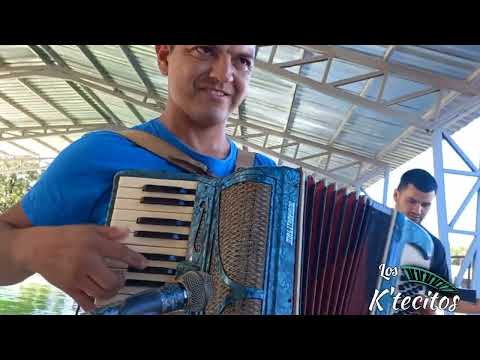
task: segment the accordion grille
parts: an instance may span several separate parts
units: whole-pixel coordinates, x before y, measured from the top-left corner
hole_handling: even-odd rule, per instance
[[[222,303],[228,294],[228,288],[221,279],[216,269],[219,259],[226,275],[236,282],[246,287],[263,288],[266,256],[266,247],[269,225],[269,220],[271,189],[270,185],[250,182],[243,182],[230,187],[221,192],[220,207],[219,236],[219,257],[213,256],[210,271],[212,275],[215,291],[214,299],[209,304],[206,310],[207,315],[214,313],[214,309],[218,304]],[[261,314],[262,300],[246,299],[227,305],[222,313],[240,315]]]

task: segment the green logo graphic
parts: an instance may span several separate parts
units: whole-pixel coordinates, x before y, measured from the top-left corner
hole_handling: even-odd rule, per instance
[[[415,283],[419,283],[448,296],[458,295],[458,289],[450,283],[441,277],[425,269],[418,267],[409,265],[401,266],[407,282]]]

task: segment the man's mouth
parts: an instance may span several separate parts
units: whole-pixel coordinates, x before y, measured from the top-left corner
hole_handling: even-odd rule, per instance
[[[420,223],[421,219],[421,217],[417,216],[413,216],[411,215],[409,216],[410,220],[411,220],[416,223]]]
[[[222,90],[210,88],[203,88],[202,90],[206,91],[212,95],[214,96],[221,97],[230,96],[230,94]]]

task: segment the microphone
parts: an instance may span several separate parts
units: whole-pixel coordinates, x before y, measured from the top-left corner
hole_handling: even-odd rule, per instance
[[[213,295],[214,289],[211,275],[203,272],[194,271],[190,271],[179,277],[179,283],[165,285],[160,288],[152,290],[148,290],[130,297],[124,301],[113,304],[97,309],[92,312],[93,315],[133,315],[162,314],[182,309],[195,312],[202,311],[206,306]]]

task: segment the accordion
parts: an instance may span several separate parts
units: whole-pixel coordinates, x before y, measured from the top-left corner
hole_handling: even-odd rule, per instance
[[[98,307],[121,301],[133,295],[177,281],[179,276],[190,270],[205,272],[211,275],[214,289],[213,296],[201,314],[282,315],[353,314],[360,315],[393,313],[388,303],[382,309],[368,310],[374,292],[396,287],[397,279],[380,277],[380,266],[394,268],[406,264],[421,266],[428,269],[433,252],[433,244],[429,235],[420,227],[398,213],[354,192],[304,176],[301,170],[285,167],[258,167],[239,170],[223,179],[186,173],[166,173],[120,172],[115,177],[107,224],[128,227],[131,233],[124,241],[128,247],[144,255],[149,265],[143,270],[128,268],[126,264],[111,260],[107,261],[111,269],[124,273],[125,285],[115,298],[96,302]]]

